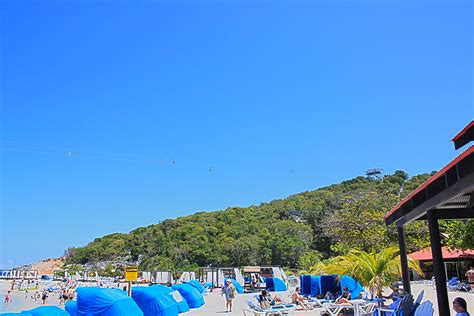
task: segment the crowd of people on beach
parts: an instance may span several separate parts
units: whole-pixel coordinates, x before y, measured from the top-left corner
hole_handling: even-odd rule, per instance
[[[64,306],[68,300],[73,300],[75,296],[75,289],[78,285],[76,280],[67,278],[63,280],[56,286],[40,289],[40,280],[30,280],[26,279],[12,280],[10,284],[10,288],[7,292],[4,299],[4,305],[11,305],[13,302],[13,292],[24,292],[24,299],[39,302],[44,305],[48,304],[48,300],[50,296],[55,294],[58,295],[59,302],[59,306]]]

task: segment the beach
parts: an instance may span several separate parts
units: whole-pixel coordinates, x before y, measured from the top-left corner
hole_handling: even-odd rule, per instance
[[[227,313],[225,309],[225,299],[221,296],[220,290],[216,289],[214,291],[205,295],[205,300],[206,304],[200,308],[191,310],[185,314],[190,316],[219,315],[225,314],[228,315],[243,315],[242,309],[247,308],[247,300],[252,300],[256,293],[242,294],[238,295],[234,300],[233,312]],[[6,305],[4,303],[4,298],[11,285],[11,281],[3,280],[0,283],[0,295],[1,299],[0,312],[19,312],[23,310],[31,309],[42,305],[41,299],[36,301],[30,297],[34,294],[34,291],[29,291],[28,295],[25,299],[25,291],[15,291],[12,293],[13,303]],[[427,284],[412,282],[412,291],[415,298],[424,289],[424,296],[423,301],[430,300],[434,303],[435,311],[435,315],[441,316],[436,312],[436,293],[433,287]],[[474,316],[474,294],[463,292],[454,292],[450,291],[448,294],[450,302],[456,297],[463,297],[468,303],[468,311]],[[294,311],[290,314],[299,315],[320,315],[322,308],[305,311]],[[58,285],[60,282],[53,281],[39,282],[39,292],[52,286]],[[59,301],[58,294],[50,293],[48,300],[47,305],[59,306]],[[285,300],[289,302],[290,291],[276,293]],[[94,286],[94,283],[85,283],[81,286]],[[389,293],[388,288],[385,293]]]

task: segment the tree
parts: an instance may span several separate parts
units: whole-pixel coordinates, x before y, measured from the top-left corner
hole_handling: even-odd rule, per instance
[[[369,251],[389,245],[387,230],[383,217],[387,209],[388,205],[393,205],[397,199],[397,195],[389,194],[382,195],[377,192],[371,191],[363,191],[352,195],[346,195],[341,198],[340,206],[334,210],[323,220],[324,226],[324,234],[330,238],[341,250],[346,249],[359,249]]]
[[[440,228],[444,233],[445,238],[443,240],[446,245],[451,248],[464,249],[474,249],[474,220],[447,220],[445,221],[440,221]]]
[[[399,279],[401,275],[401,264],[398,247],[393,246],[379,251],[368,252],[361,250],[353,250],[346,255],[337,257],[324,267],[325,272],[343,275],[348,275],[359,281],[363,286],[367,287],[372,294],[376,293],[381,294],[382,288],[391,284]],[[408,258],[408,266],[416,272],[421,275],[422,271],[417,261]]]

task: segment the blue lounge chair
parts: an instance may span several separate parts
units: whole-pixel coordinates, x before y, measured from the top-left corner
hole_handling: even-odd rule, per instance
[[[245,316],[249,313],[252,315],[257,316],[265,316],[270,315],[279,316],[288,315],[291,309],[287,308],[279,308],[263,309],[255,304],[255,303],[249,300],[247,302],[248,308],[242,310]]]
[[[434,315],[434,311],[433,304],[431,301],[426,301],[420,305],[416,310],[414,315],[417,316],[432,316]]]
[[[377,308],[378,314],[384,316],[393,316],[410,315],[412,306],[413,306],[413,297],[411,294],[407,294],[407,295],[391,304],[395,305],[397,306],[389,307],[390,308],[383,307]]]

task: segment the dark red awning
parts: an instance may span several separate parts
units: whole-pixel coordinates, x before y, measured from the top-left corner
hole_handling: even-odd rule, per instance
[[[474,140],[474,120],[473,120],[460,132],[451,140],[454,142],[455,148],[456,150],[462,147],[468,143]]]
[[[440,190],[440,184],[443,190],[447,184],[448,187],[466,175],[472,173],[472,168],[474,157],[474,144],[457,157],[407,196],[387,213],[384,218],[389,225],[408,213]],[[456,176],[452,178],[451,173]],[[447,176],[447,180],[443,178]]]

